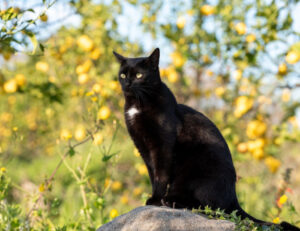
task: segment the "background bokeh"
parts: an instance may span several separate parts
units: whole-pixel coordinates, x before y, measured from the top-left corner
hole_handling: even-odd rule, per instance
[[[118,65],[112,54],[113,50],[130,57],[148,55],[156,47],[161,47],[161,77],[174,93],[178,101],[193,107],[207,115],[220,129],[231,150],[238,176],[237,187],[239,201],[244,209],[257,218],[278,223],[283,219],[299,226],[300,196],[299,120],[300,116],[300,17],[296,15],[300,8],[300,1],[242,0],[216,0],[212,1],[194,0],[182,1],[117,0],[94,1],[80,0],[46,1],[38,0],[24,1],[20,0],[10,1],[2,0],[0,4],[0,224],[1,230],[92,230],[117,216],[143,204],[150,195],[151,187],[146,168],[127,132],[123,116],[124,99],[117,79]]]

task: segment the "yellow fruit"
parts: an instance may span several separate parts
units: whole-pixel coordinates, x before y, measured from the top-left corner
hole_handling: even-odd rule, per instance
[[[111,113],[110,109],[108,109],[110,108],[106,106],[102,106],[99,110],[97,116],[98,114],[98,119],[100,120],[104,120],[108,119]]]
[[[15,79],[17,83],[18,86],[24,86],[26,83],[26,79],[24,75],[22,74],[17,74],[15,77]]]
[[[283,102],[288,102],[290,100],[291,94],[290,90],[286,88],[286,90],[285,88],[282,92],[282,96],[281,97]]]
[[[115,209],[113,209],[111,210],[109,215],[111,219],[113,219],[118,216],[118,211]]]
[[[12,56],[12,52],[8,51],[4,51],[2,54],[4,59],[7,61],[10,60],[11,56]]]
[[[167,69],[167,77],[169,82],[173,83],[177,82],[179,78],[178,74],[174,68],[170,67]]]
[[[240,22],[236,24],[235,27],[236,32],[240,35],[242,35],[246,33],[247,28],[245,24],[246,23]]]
[[[112,183],[111,187],[112,191],[116,191],[115,192],[120,190],[122,187],[122,185],[120,181],[116,181]]]
[[[136,187],[135,189],[134,187],[133,194],[133,195],[137,197],[142,194],[142,188],[138,187]]]
[[[135,148],[134,150],[134,154],[137,158],[138,156],[139,158],[140,154],[137,148]]]
[[[93,92],[98,93],[100,93],[101,89],[101,85],[97,83],[95,84],[94,84],[92,88]]]
[[[86,136],[86,131],[84,127],[82,126],[78,126],[76,130],[75,129],[75,133],[74,136],[77,141],[82,141]]]
[[[109,84],[110,89],[115,90],[117,90],[119,85],[117,81],[110,81]]]
[[[60,138],[63,140],[68,140],[72,138],[72,136],[71,132],[67,129],[62,129],[60,134]]]
[[[253,120],[255,121],[250,121],[248,124],[246,131],[247,136],[252,139],[263,135],[265,132],[267,128],[267,126],[264,122],[257,120]]]
[[[79,74],[87,73],[90,69],[92,65],[92,61],[91,60],[87,60],[82,64],[77,66],[76,68],[76,72],[79,76]]]
[[[239,118],[243,115],[249,110],[252,108],[253,104],[253,100],[246,96],[240,96],[235,100],[235,104],[236,106],[234,112],[235,117]]]
[[[281,162],[273,157],[269,156],[271,157],[267,157],[265,160],[265,163],[266,165],[269,169],[271,173],[276,173],[281,164]]]
[[[214,13],[215,10],[213,6],[209,5],[204,5],[200,8],[200,12],[205,15],[208,16]]]
[[[264,153],[263,149],[257,148],[259,149],[255,149],[252,153],[253,157],[257,160],[259,160],[263,159],[264,155]]]
[[[237,147],[237,150],[241,153],[245,153],[249,150],[248,149],[247,143],[239,143]]]
[[[83,35],[79,37],[77,41],[78,46],[85,51],[91,51],[93,48],[94,44],[92,40],[86,35]]]
[[[215,94],[219,97],[220,97],[225,93],[226,89],[224,87],[220,86],[221,87],[217,87],[215,90]]]
[[[11,79],[7,81],[6,81],[3,86],[4,92],[9,93],[13,93],[17,91],[17,86],[18,88],[17,81],[15,79]]]
[[[102,144],[103,140],[103,135],[99,132],[93,135],[93,144],[98,145]]]
[[[179,16],[181,17],[178,17],[176,24],[179,29],[183,29],[185,25],[186,21],[186,20],[184,16]]]
[[[145,164],[137,164],[137,166],[136,167],[140,175],[147,175],[148,173],[148,172],[147,168]]]
[[[40,62],[37,62],[35,66],[36,68],[36,70],[43,72],[48,72],[49,68],[49,64],[43,61],[38,61]]]
[[[129,199],[127,195],[123,195],[120,199],[121,203],[126,205],[127,203],[128,205]]]
[[[202,59],[204,63],[208,63],[212,61],[211,60],[209,56],[208,55],[204,55],[203,54]]]
[[[278,202],[280,202],[278,203],[282,205],[285,204],[288,198],[285,194],[280,197]]]
[[[299,52],[293,51],[289,51],[286,56],[285,58],[286,62],[290,64],[294,64],[298,62],[300,60],[300,56]]]
[[[94,48],[90,54],[90,58],[94,60],[97,60],[101,55],[101,50],[99,48],[95,48],[95,50]]]
[[[106,178],[104,182],[104,188],[107,189],[111,184],[111,180],[108,178]]]
[[[237,81],[241,79],[242,77],[242,71],[240,70],[235,70],[233,73],[233,78],[237,80]]]
[[[41,21],[46,22],[48,21],[48,16],[46,14],[42,14],[40,17]]]
[[[175,67],[182,67],[184,65],[185,61],[182,55],[180,55],[182,54],[178,52],[174,52],[171,54],[171,58]]]
[[[280,223],[280,219],[281,218],[277,217],[273,219],[273,223],[278,224]]]
[[[250,43],[254,42],[256,38],[255,34],[250,34],[246,36],[246,42]]]
[[[283,63],[279,65],[278,69],[278,73],[281,75],[285,75],[287,72],[287,65],[284,63]]]
[[[205,74],[210,77],[213,76],[214,72],[213,74],[213,71],[212,71],[208,69],[209,70],[206,70]]]
[[[82,73],[84,74],[80,74],[78,77],[78,82],[81,84],[86,84],[84,83],[88,82],[89,78],[89,75],[86,73]]]

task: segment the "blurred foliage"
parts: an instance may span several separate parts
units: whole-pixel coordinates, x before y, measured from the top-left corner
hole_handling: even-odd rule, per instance
[[[300,133],[296,113],[299,108],[296,91],[300,85],[291,80],[299,77],[300,46],[299,35],[293,28],[292,10],[300,1],[269,1],[253,0],[245,2],[240,0],[207,2],[203,0],[181,1],[168,5],[167,1],[128,0],[123,2],[115,1],[92,1],[80,0],[67,2],[82,19],[78,27],[62,27],[46,41],[41,41],[46,49],[37,49],[34,55],[16,54],[14,42],[26,44],[16,40],[22,24],[22,14],[35,9],[17,9],[11,6],[1,10],[1,20],[5,22],[0,35],[0,52],[4,59],[1,64],[0,83],[0,132],[1,173],[0,192],[1,230],[90,230],[137,206],[142,205],[151,191],[146,168],[126,131],[123,116],[124,101],[117,78],[118,65],[112,54],[113,49],[127,56],[145,55],[143,38],[134,43],[120,33],[118,17],[131,7],[141,13],[140,26],[146,33],[150,32],[153,40],[162,42],[172,49],[167,65],[161,67],[161,77],[174,92],[178,100],[204,112],[220,128],[230,147],[239,176],[237,189],[242,206],[253,216],[278,223],[282,220],[298,223],[296,210],[300,208],[300,200],[295,196],[300,190],[296,185],[299,180],[300,174],[296,168],[292,175],[289,166],[296,167],[299,161],[293,150],[298,150],[295,145],[300,139]],[[46,23],[48,19],[46,11],[35,19]],[[24,35],[33,38],[34,33],[23,31]],[[25,21],[25,26],[35,21]]]

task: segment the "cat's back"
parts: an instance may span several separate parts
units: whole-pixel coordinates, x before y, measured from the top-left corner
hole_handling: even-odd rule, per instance
[[[213,147],[215,150],[220,149],[224,151],[231,157],[229,149],[226,142],[221,133],[214,123],[209,119],[202,113],[197,111],[189,106],[181,104],[178,104],[176,112],[178,117],[181,122],[182,128],[178,136],[178,141],[180,142],[193,144],[197,146],[207,147],[205,148]]]

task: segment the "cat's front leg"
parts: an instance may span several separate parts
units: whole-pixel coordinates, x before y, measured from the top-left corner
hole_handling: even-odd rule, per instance
[[[147,200],[146,204],[149,205],[162,205],[162,202],[163,198],[167,196],[170,184],[172,170],[173,160],[173,156],[172,149],[169,145],[169,147],[164,147],[157,150],[154,150],[150,152],[150,157],[151,155],[153,173],[152,192],[152,197]]]

